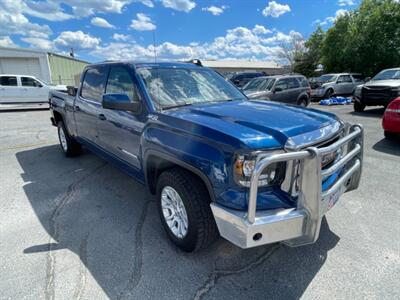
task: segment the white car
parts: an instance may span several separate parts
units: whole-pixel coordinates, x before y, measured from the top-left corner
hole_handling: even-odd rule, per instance
[[[49,91],[52,90],[66,91],[67,89],[65,85],[50,85],[40,80],[33,76],[25,75],[18,75],[0,74],[0,104],[34,103],[39,103],[48,102],[49,96]]]

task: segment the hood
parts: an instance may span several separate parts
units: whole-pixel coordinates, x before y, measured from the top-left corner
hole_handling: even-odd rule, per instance
[[[208,139],[215,138],[217,142],[225,141],[227,137],[235,139],[243,148],[260,149],[295,148],[327,139],[340,130],[342,125],[335,115],[316,110],[280,104],[268,101],[232,101],[228,102],[187,106],[171,110],[164,111],[163,115],[173,117],[172,124],[179,126],[181,130],[187,130],[195,134],[206,135]]]
[[[400,86],[400,80],[396,79],[392,79],[390,80],[372,80],[366,83],[364,86],[370,87],[379,86],[398,87]]]

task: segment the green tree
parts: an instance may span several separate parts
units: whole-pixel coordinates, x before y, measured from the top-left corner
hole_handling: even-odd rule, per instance
[[[318,28],[311,34],[310,38],[306,41],[304,45],[305,47],[305,51],[297,54],[295,58],[294,67],[294,72],[302,74],[308,77],[316,76],[315,70],[321,62],[321,51],[325,35],[325,33],[319,25]]]

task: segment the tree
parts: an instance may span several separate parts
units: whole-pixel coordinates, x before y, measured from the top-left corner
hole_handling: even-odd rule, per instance
[[[295,58],[300,55],[304,52],[304,39],[300,33],[292,31],[291,33],[290,31],[289,37],[287,41],[280,44],[279,47],[280,48],[277,53],[277,56],[281,59],[288,62],[288,66],[291,72],[292,71],[293,71],[294,66]]]
[[[321,49],[323,44],[324,36],[325,38],[325,33],[319,25],[318,28],[311,34],[310,38],[306,41],[304,45],[306,51],[297,53],[297,55],[294,60],[294,66],[293,68],[294,72],[302,74],[308,77],[316,76],[315,71],[317,67],[321,62]]]

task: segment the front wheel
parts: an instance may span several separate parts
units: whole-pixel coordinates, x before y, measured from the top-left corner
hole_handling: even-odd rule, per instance
[[[324,97],[325,99],[329,99],[330,98],[333,96],[334,92],[332,89],[328,89],[325,94]]]
[[[390,132],[385,130],[384,133],[385,138],[389,140],[394,140],[399,136],[394,133],[395,132]]]
[[[157,202],[159,214],[164,228],[170,240],[181,249],[187,252],[196,251],[205,248],[213,242],[218,235],[218,231],[215,222],[210,206],[210,198],[208,192],[203,183],[197,176],[181,168],[174,168],[163,172],[160,176],[157,183]]]
[[[59,141],[62,150],[67,157],[71,157],[75,156],[79,154],[81,150],[81,145],[72,138],[69,134],[62,120],[57,123]]]

